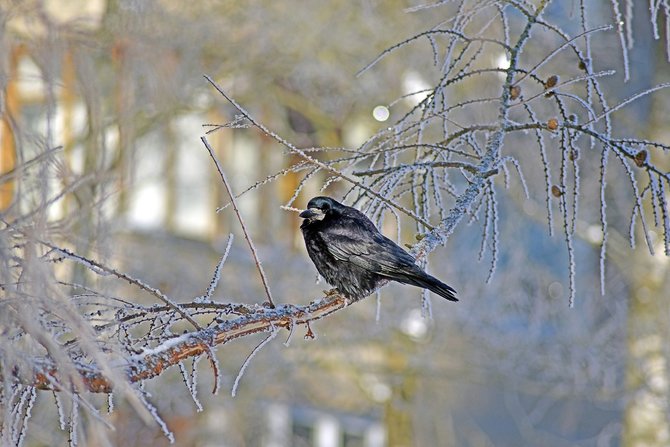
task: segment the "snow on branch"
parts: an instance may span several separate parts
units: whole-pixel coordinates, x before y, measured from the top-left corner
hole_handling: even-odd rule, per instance
[[[330,297],[317,299],[305,306],[279,304],[274,308],[258,306],[250,308],[247,314],[231,318],[203,329],[164,339],[154,346],[146,349],[137,349],[137,353],[129,356],[122,362],[118,362],[113,366],[124,369],[127,379],[131,382],[138,382],[158,376],[171,366],[179,365],[182,361],[208,353],[212,348],[238,338],[262,332],[276,332],[280,327],[292,331],[294,325],[302,325],[322,318],[349,305],[343,297],[333,293]],[[54,365],[44,360],[36,360],[35,365],[40,364],[41,368],[35,368],[31,377],[14,377],[18,381],[28,383],[39,389],[48,390],[58,390],[67,386],[59,380],[60,376]],[[79,362],[77,368],[88,391],[96,393],[109,393],[113,391],[113,383],[96,366]],[[211,304],[207,309],[211,311]]]

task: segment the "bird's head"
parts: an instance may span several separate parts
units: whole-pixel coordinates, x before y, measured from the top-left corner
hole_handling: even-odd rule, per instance
[[[313,197],[308,203],[307,209],[301,212],[299,216],[307,221],[305,223],[311,223],[316,221],[320,221],[329,216],[333,216],[338,214],[344,206],[332,198],[323,196]]]

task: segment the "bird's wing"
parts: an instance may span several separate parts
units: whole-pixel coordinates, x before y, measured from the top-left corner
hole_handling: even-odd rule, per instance
[[[395,277],[399,274],[406,274],[408,268],[416,267],[414,258],[389,239],[377,232],[373,233],[366,231],[357,231],[350,229],[342,231],[327,231],[322,233],[325,245],[332,256],[336,259],[349,262],[364,269],[384,276]]]

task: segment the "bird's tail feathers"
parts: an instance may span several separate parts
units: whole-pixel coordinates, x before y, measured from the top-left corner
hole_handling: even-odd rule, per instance
[[[401,282],[427,289],[448,300],[453,301],[458,301],[455,295],[456,293],[455,289],[432,276],[425,273],[423,276],[417,276],[407,277]]]

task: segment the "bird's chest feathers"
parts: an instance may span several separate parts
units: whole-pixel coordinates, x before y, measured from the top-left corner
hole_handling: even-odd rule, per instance
[[[318,222],[305,223],[301,226],[308,253],[320,274],[325,278],[328,283],[336,287],[347,296],[353,298],[360,298],[368,295],[377,287],[382,278],[379,273],[382,269],[380,263],[384,258],[382,249],[385,239],[367,219],[355,218],[348,216],[338,216],[338,219],[324,219]]]
[[[342,222],[323,221],[319,221],[301,227],[308,251],[328,253],[327,247],[329,242],[347,232],[346,225],[342,225]]]
[[[320,261],[334,261],[328,251],[327,246],[320,228],[315,228],[317,225],[311,225],[302,229],[307,250],[311,258],[316,262],[318,261],[314,257],[321,257]]]
[[[324,221],[313,223],[302,228],[307,250],[310,257],[313,261],[320,273],[329,281],[333,279],[333,277],[343,261],[336,258],[328,247],[332,242],[334,237],[341,229],[337,223]]]

